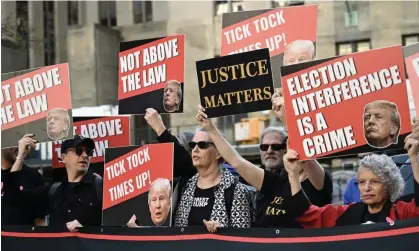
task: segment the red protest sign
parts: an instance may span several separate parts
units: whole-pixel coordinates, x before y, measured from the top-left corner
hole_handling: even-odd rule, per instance
[[[164,222],[169,215],[171,201],[169,197],[172,189],[171,183],[173,179],[173,143],[166,143],[162,144],[153,144],[141,146],[135,146],[112,148],[106,149],[104,177],[103,212],[103,225],[126,225],[130,217],[135,213],[141,225],[148,225],[151,216],[152,220],[154,211],[149,207],[151,203],[149,199],[154,195],[149,192],[151,185],[155,182],[166,181],[168,186],[167,189],[163,189],[164,195],[158,196],[160,201],[164,199],[160,196],[165,196],[165,212],[159,212],[164,215]],[[159,214],[157,217],[163,216]],[[162,188],[160,183],[159,187]]]
[[[223,26],[221,40],[221,55],[223,56],[265,48],[269,48],[271,57],[283,53],[286,46],[294,41],[299,39],[304,40],[316,41],[317,13],[317,5],[306,5],[308,6],[289,7],[272,9],[260,14],[261,11],[247,11],[235,13],[227,13],[223,14]],[[232,21],[234,24],[226,26],[225,18],[236,20],[242,20],[237,22]],[[244,21],[240,16],[245,17]]]
[[[125,42],[121,43],[119,57],[119,81],[118,88],[119,114],[145,114],[145,109],[150,107],[155,109],[160,113],[182,112],[183,98],[184,69],[185,49],[185,42],[184,35],[176,35],[157,39],[151,39]],[[174,93],[173,101],[167,100],[171,98],[164,90],[168,88]]]
[[[44,142],[69,138],[73,137],[71,110],[72,108],[68,64],[60,64],[39,68],[25,73],[21,72],[2,74],[2,79],[8,79],[1,82],[1,117],[2,147],[16,146],[19,139],[27,133],[35,134],[35,138],[40,142]]]
[[[406,69],[409,77],[411,90],[412,90],[412,94],[414,102],[416,113],[418,116],[419,114],[419,43],[417,43],[412,45],[404,47],[403,51],[405,58]]]
[[[404,67],[401,45],[310,62],[281,68],[284,98],[286,110],[287,125],[290,141],[290,147],[298,152],[301,160],[314,159],[337,153],[343,155],[387,149],[402,149],[404,137],[411,131],[409,110]]]
[[[298,6],[263,10],[247,11],[223,14],[222,21],[221,48],[221,56],[245,52],[259,49],[268,48],[270,52],[272,72],[275,88],[281,87],[281,74],[280,67],[284,65],[290,65],[310,61],[315,59],[315,49],[317,26],[317,5],[306,5],[304,6]]]
[[[91,159],[90,163],[104,162],[105,149],[109,147],[117,147],[130,145],[130,117],[126,116],[110,116],[108,117],[74,117],[74,133],[92,139],[95,143],[95,150]],[[61,141],[53,142],[53,147],[52,164],[53,168],[61,168],[65,165],[58,159],[61,154]]]

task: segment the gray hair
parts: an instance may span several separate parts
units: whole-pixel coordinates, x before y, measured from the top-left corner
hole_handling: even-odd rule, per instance
[[[259,144],[261,144],[263,142],[263,138],[264,138],[266,134],[273,133],[280,135],[284,139],[288,137],[288,135],[284,127],[280,126],[276,127],[271,127],[273,126],[265,128],[262,132],[259,140]]]
[[[179,142],[188,152],[190,154],[192,150],[189,146],[189,142],[192,141],[193,137],[194,137],[194,133],[190,131],[184,131],[175,136]]]
[[[359,161],[359,166],[370,170],[377,176],[378,176],[381,182],[383,183],[386,190],[387,191],[392,202],[394,202],[403,195],[405,183],[403,178],[399,169],[392,159],[386,155],[371,154],[365,157]],[[359,168],[358,170],[358,177],[359,175]]]
[[[150,203],[151,196],[150,193],[151,190],[156,187],[161,188],[167,188],[168,192],[169,200],[172,196],[172,192],[171,185],[169,180],[164,178],[158,178],[152,182],[149,188],[148,199],[148,203]]]
[[[50,116],[51,113],[61,113],[65,114],[65,122],[69,124],[70,122],[70,117],[68,112],[69,111],[63,108],[54,108],[48,111],[47,117]]]
[[[285,52],[293,49],[301,51],[302,49],[306,49],[310,51],[313,59],[315,58],[315,48],[314,43],[310,40],[296,40],[291,43],[287,45],[284,51]]]

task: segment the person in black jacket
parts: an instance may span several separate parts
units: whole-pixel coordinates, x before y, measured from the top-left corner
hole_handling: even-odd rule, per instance
[[[77,135],[72,139],[65,140],[61,147],[61,158],[66,167],[67,177],[63,182],[48,184],[35,189],[20,188],[18,182],[25,174],[22,170],[23,162],[31,147],[35,146],[36,141],[33,134],[27,134],[19,142],[19,152],[11,170],[5,181],[3,186],[5,197],[20,206],[39,208],[48,212],[50,216],[50,225],[55,226],[65,226],[72,232],[78,231],[78,228],[86,225],[95,226],[101,226],[103,180],[89,171],[90,158],[92,157],[95,146],[93,140],[89,138],[84,138]]]
[[[9,201],[3,199],[4,194],[2,190],[1,216],[3,225],[45,225],[45,218],[46,212],[41,209],[32,207],[23,207],[14,204]],[[20,188],[33,189],[44,185],[43,179],[40,173],[35,169],[23,164],[22,167],[22,173],[24,173],[17,182]],[[7,178],[15,161],[18,156],[18,148],[16,147],[1,149],[1,176],[2,186],[3,188],[3,183]]]

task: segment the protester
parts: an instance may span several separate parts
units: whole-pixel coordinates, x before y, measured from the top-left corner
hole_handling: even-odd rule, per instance
[[[189,179],[181,196],[181,199],[176,213],[175,222],[176,227],[194,226],[202,224],[203,221],[210,232],[216,231],[218,227],[250,227],[251,222],[250,197],[247,188],[236,180],[231,173],[222,166],[223,161],[220,154],[205,129],[200,129],[189,144],[192,150],[192,156],[193,164],[197,169],[198,173]]]
[[[182,194],[182,191],[186,190],[191,179],[197,175],[198,169],[194,165],[191,154],[193,149],[189,146],[189,142],[193,140],[194,134],[189,132],[180,133],[177,137],[172,135],[165,126],[160,116],[156,110],[151,108],[147,108],[145,116],[145,119],[150,126],[157,134],[157,141],[160,143],[174,142],[174,177],[178,177],[180,178],[176,185],[173,194],[173,200],[172,204],[174,212],[177,212],[179,207]],[[220,165],[223,170],[228,168],[222,160],[220,160]],[[176,214],[174,213],[174,221],[176,218]],[[201,222],[198,224],[202,224],[202,220]],[[224,171],[222,171],[223,175]]]
[[[67,178],[62,182],[47,185],[35,189],[19,188],[20,184],[18,182],[25,173],[22,171],[23,161],[29,151],[27,146],[32,145],[37,141],[32,139],[33,135],[27,135],[23,139],[19,141],[19,150],[23,154],[15,162],[4,184],[4,193],[8,195],[17,205],[28,207],[39,208],[49,212],[50,225],[55,226],[62,226],[65,224],[70,231],[75,232],[80,227],[89,225],[94,226],[101,226],[101,221],[102,209],[103,181],[101,177],[89,171],[90,158],[92,157],[95,145],[92,139],[82,137],[77,135],[72,139],[66,140],[62,143],[61,150],[61,159],[66,168]]]
[[[353,202],[361,202],[359,187],[358,189],[358,184],[357,177],[353,177],[348,183],[344,195],[344,204],[347,205]],[[410,201],[413,193],[413,184],[408,180],[412,173],[413,172],[409,172],[402,172],[402,175],[406,182],[405,190],[402,197],[400,199],[404,201]],[[407,154],[396,155],[391,157],[396,164],[396,165],[400,165],[400,171],[402,168],[411,169],[410,159]],[[419,139],[419,122],[418,117],[413,119],[412,130],[412,137],[418,139]],[[359,156],[365,156],[371,153],[363,153]],[[384,152],[388,154],[389,150]]]
[[[309,179],[302,182],[302,185],[307,195],[313,204],[319,206],[321,206],[332,203],[333,186],[333,182],[331,177],[329,173],[322,168],[317,161],[310,161],[311,164],[314,165],[320,174],[319,178],[324,177],[323,185],[320,184],[316,178],[311,176],[310,174],[314,174],[311,171],[305,172],[306,169],[300,169],[300,180],[304,177],[309,177]],[[272,109],[285,127],[285,130],[281,130],[286,132],[286,118],[285,112],[284,99],[281,92],[273,94],[272,99]],[[282,156],[283,158],[283,150],[280,156],[278,156],[281,162],[280,169],[286,177],[286,171],[283,167]],[[281,142],[284,143],[288,135],[284,132],[279,134],[283,135]],[[262,132],[261,141],[262,145],[264,140],[264,135]],[[261,153],[262,158],[263,160],[263,153]],[[320,173],[324,172],[324,176]],[[273,143],[279,143],[279,141]],[[313,185],[317,184],[317,186]]]
[[[1,217],[3,225],[44,225],[46,212],[39,208],[35,207],[22,207],[18,205],[15,205],[9,201],[3,199],[4,192],[2,191]],[[1,178],[2,186],[7,179],[12,167],[16,161],[21,162],[26,156],[24,150],[23,152],[24,147],[13,147],[11,148],[1,149]],[[40,173],[36,170],[22,163],[22,174],[16,182],[20,187],[31,190],[43,186],[44,182]],[[20,142],[20,144],[28,144],[29,147],[27,152],[30,152],[36,141],[32,139],[31,135],[25,135]]]
[[[298,155],[295,151],[290,149],[284,157],[285,167],[288,172],[293,196],[290,204],[290,208],[299,207],[304,208],[305,214],[295,219],[306,228],[313,228],[352,225],[385,222],[393,223],[396,220],[402,220],[419,217],[419,140],[409,135],[405,141],[405,148],[408,152],[409,157],[411,161],[415,182],[415,192],[414,199],[408,203],[403,201],[397,201],[402,194],[404,189],[404,182],[399,169],[390,157],[383,155],[372,154],[365,157],[360,161],[360,165],[357,176],[359,189],[361,196],[361,202],[339,206],[329,205],[322,207],[318,207],[310,204],[302,189],[298,178],[299,170],[301,164],[298,160]]]
[[[286,134],[284,130],[278,129],[268,129],[262,134],[261,141],[262,161],[265,166],[265,170],[256,166],[239,155],[212,123],[205,113],[205,109],[201,106],[199,106],[197,118],[203,128],[205,128],[221,155],[246,181],[260,192],[256,203],[257,207],[256,220],[255,226],[260,227],[301,227],[293,219],[305,212],[297,208],[290,210],[285,210],[288,200],[291,196],[291,192],[287,178],[283,173],[282,161],[280,159],[286,146]],[[313,199],[321,201],[325,200],[330,201],[332,194],[332,186],[330,177],[326,175],[324,169],[315,161],[308,161],[303,164],[306,166],[305,173],[301,173],[300,181],[304,183],[305,189],[312,195]]]

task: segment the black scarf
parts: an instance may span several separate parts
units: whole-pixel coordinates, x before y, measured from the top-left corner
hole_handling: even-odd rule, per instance
[[[362,202],[358,202],[349,206],[345,212],[338,218],[336,222],[336,226],[359,225],[363,223],[364,223],[364,219],[367,214],[369,213],[368,210],[368,206]],[[390,215],[390,212],[393,206],[393,204],[389,199],[385,204],[382,209],[378,214],[377,221],[376,223],[382,222],[386,222],[386,218]]]

